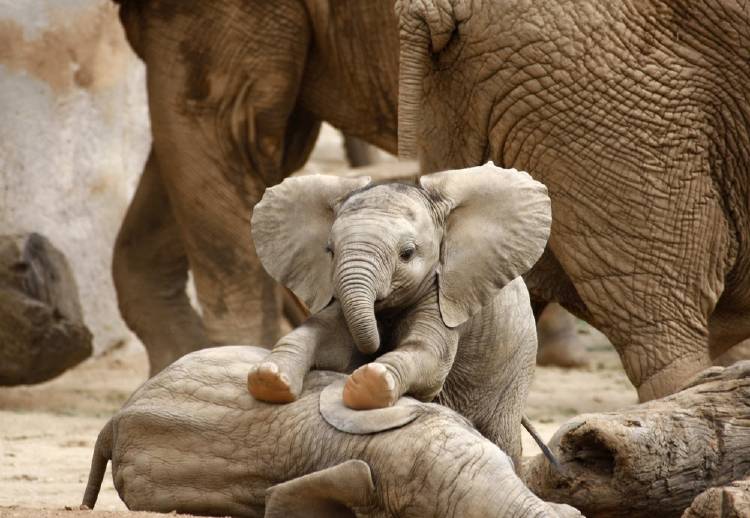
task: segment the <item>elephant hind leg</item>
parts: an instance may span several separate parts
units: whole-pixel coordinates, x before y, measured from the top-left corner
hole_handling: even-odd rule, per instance
[[[557,303],[550,303],[543,311],[537,322],[538,343],[537,358],[537,365],[553,365],[561,367],[581,367],[589,363],[585,348],[577,333],[575,317],[569,313]]]
[[[113,275],[121,313],[126,323],[135,333],[147,349],[152,376],[174,361],[185,354],[210,345],[199,316],[192,307],[185,290],[187,279],[188,263],[166,192],[160,178],[153,151],[149,157],[135,194],[120,230],[116,241],[113,260]]]
[[[559,225],[549,242],[591,315],[590,323],[607,335],[619,354],[628,377],[636,388],[641,402],[675,393],[695,374],[711,365],[709,341],[709,320],[724,289],[725,277],[731,265],[734,236],[727,223],[720,193],[716,191],[706,161],[699,156],[697,163],[681,163],[684,157],[694,160],[677,146],[675,156],[680,158],[659,172],[641,171],[638,182],[618,183],[618,192],[608,193],[609,199],[616,199],[622,214],[627,214],[627,220],[593,208],[580,206],[582,200],[602,199],[601,186],[614,181],[603,172],[599,183],[583,186],[582,191],[590,188],[599,190],[582,192],[577,198],[578,207],[567,199],[558,200],[558,213],[587,214],[574,225]],[[620,170],[618,178],[625,177]]]

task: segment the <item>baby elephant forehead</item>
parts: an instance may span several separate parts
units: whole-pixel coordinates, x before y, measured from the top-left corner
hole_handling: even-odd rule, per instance
[[[377,185],[356,192],[346,199],[339,210],[339,215],[366,210],[375,210],[399,216],[404,216],[411,220],[419,218],[419,213],[424,211],[423,197],[416,186],[404,184],[393,183]]]

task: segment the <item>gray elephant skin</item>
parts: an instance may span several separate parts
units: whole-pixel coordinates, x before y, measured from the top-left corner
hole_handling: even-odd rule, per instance
[[[129,509],[245,517],[440,517],[479,518],[493,516],[535,517],[581,516],[570,507],[546,504],[531,493],[516,476],[508,456],[470,427],[464,418],[440,405],[404,401],[392,408],[356,412],[338,404],[344,375],[321,371],[311,372],[298,400],[285,406],[259,402],[245,391],[245,364],[261,361],[269,351],[255,347],[229,346],[204,350],[187,355],[145,383],[103,429],[97,442],[83,505],[93,509],[109,458],[116,489]],[[338,394],[326,399],[323,388],[334,389],[339,384]],[[326,422],[321,413],[338,426],[358,433],[343,432]]]
[[[290,402],[299,395],[305,375],[313,367],[351,373],[354,346],[370,361],[350,374],[342,395],[349,408],[368,409],[390,406],[405,393],[426,402],[435,398],[469,419],[486,436],[519,462],[521,453],[520,424],[537,354],[535,323],[527,291],[521,277],[544,251],[551,218],[546,188],[526,173],[486,164],[477,168],[449,171],[421,177],[419,186],[399,183],[371,184],[368,178],[348,179],[319,175],[290,178],[268,190],[253,212],[253,233],[259,257],[270,274],[292,290],[315,312],[311,318],[278,342],[265,362],[252,366],[248,378],[249,391],[258,399],[274,402]]]

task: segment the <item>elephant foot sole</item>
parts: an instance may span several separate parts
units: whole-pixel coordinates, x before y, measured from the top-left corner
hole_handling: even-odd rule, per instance
[[[289,403],[297,400],[297,395],[291,386],[291,383],[287,375],[283,373],[275,363],[269,362],[264,362],[252,366],[248,375],[247,384],[249,393],[257,400],[274,403]]]
[[[357,410],[364,410],[385,408],[393,405],[398,398],[395,379],[383,364],[375,363],[369,363],[355,370],[347,379],[343,392],[343,402],[347,407]]]

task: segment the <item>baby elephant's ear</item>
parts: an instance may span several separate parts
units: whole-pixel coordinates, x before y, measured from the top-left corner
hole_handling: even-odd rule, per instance
[[[441,265],[439,273],[439,304],[443,320],[450,328],[460,325],[492,300],[507,283],[528,271],[541,256],[549,236],[551,221],[551,207],[546,187],[524,172],[500,168],[489,162],[482,166],[459,170],[452,170],[425,176],[420,179],[422,187],[446,201],[449,207],[441,251]]]
[[[353,508],[368,506],[373,502],[375,490],[370,468],[365,462],[358,460],[350,460],[335,466],[300,477],[271,487],[266,491],[266,505],[265,518],[357,518]]]
[[[389,407],[369,410],[354,410],[347,407],[343,404],[343,391],[346,381],[342,379],[333,382],[321,392],[319,400],[319,410],[324,420],[333,427],[342,432],[359,435],[376,433],[394,429],[407,425],[419,417],[423,412],[424,405],[413,398],[402,396],[394,405]]]
[[[259,258],[267,272],[276,280],[291,289],[314,313],[326,306],[333,295],[332,272],[332,259],[325,249],[334,219],[334,207],[338,201],[352,191],[365,186],[370,182],[369,177],[349,178],[321,175],[286,178],[282,183],[266,190],[262,199],[255,205],[252,218],[252,235]]]

